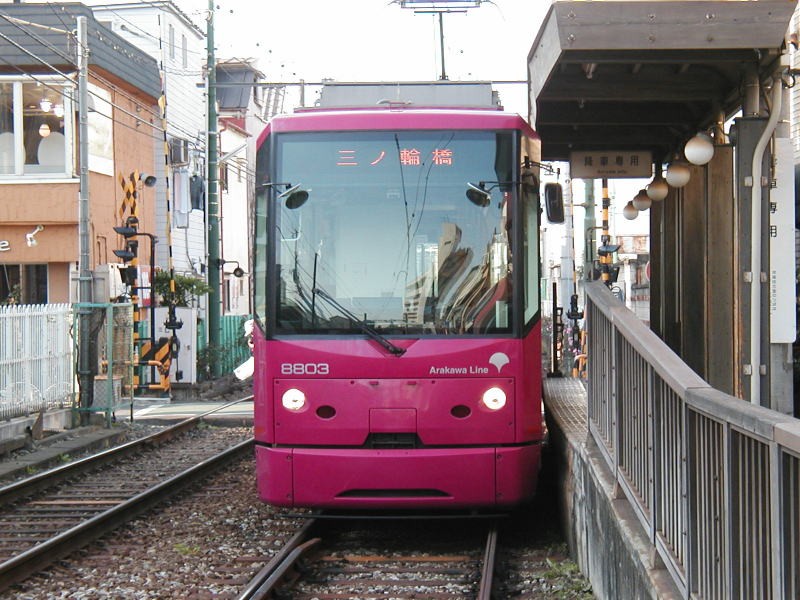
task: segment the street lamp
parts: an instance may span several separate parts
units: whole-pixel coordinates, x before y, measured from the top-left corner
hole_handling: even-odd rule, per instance
[[[236,264],[236,266],[232,272],[231,272],[235,277],[239,278],[243,277],[246,273],[240,266],[239,261],[220,259],[222,258],[216,260],[216,267],[221,270],[225,264]]]

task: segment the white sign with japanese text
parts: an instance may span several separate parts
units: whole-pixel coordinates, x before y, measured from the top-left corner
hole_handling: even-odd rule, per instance
[[[769,241],[770,253],[769,276],[770,302],[769,308],[770,322],[770,342],[792,344],[796,336],[795,254],[795,211],[794,168],[792,144],[790,138],[776,138],[776,184],[769,194]]]
[[[652,176],[652,153],[648,151],[576,151],[570,153],[570,173],[572,178],[590,179],[599,178],[648,178]]]

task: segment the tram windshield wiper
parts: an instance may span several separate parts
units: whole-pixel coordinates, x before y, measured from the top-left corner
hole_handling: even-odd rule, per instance
[[[320,297],[346,317],[358,325],[363,332],[376,341],[385,349],[392,354],[396,356],[402,356],[407,350],[394,344],[384,336],[377,331],[342,305],[326,292],[318,287],[313,288],[313,294]]]

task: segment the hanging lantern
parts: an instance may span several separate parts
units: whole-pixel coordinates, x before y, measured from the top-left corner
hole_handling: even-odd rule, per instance
[[[657,166],[655,175],[652,181],[645,187],[647,196],[652,200],[657,201],[661,201],[665,199],[669,191],[669,187],[663,177],[661,170],[661,165],[660,162]]]
[[[677,160],[670,163],[666,171],[665,178],[668,184],[674,188],[680,188],[684,186],[689,182],[691,175],[691,171],[688,165],[683,161]]]
[[[635,220],[639,213],[639,210],[634,206],[633,201],[629,201],[623,209],[623,215],[626,219],[631,220]]]
[[[714,145],[709,135],[704,132],[700,132],[687,142],[684,149],[684,155],[689,162],[696,165],[705,165],[711,160],[714,154]]]
[[[632,202],[633,207],[639,211],[647,210],[651,207],[652,203],[651,198],[647,194],[645,189],[641,189],[633,199]]]

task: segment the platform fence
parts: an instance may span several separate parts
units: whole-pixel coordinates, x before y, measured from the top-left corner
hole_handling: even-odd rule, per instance
[[[619,492],[627,498],[650,539],[656,566],[663,563],[686,598],[800,599],[800,420],[738,399],[711,387],[599,282],[587,284],[587,326],[589,342],[588,408],[590,433],[612,472]]]

